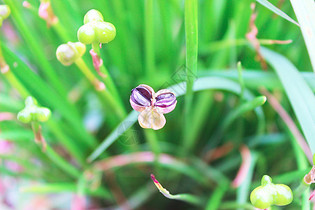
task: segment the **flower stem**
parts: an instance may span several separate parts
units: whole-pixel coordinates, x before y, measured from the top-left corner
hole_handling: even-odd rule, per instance
[[[105,76],[103,80],[106,86],[109,90],[114,96],[115,100],[121,105],[119,106],[123,106],[122,102],[121,102],[119,94],[117,89],[112,79],[112,78],[104,64],[103,63],[100,67],[100,70]],[[92,48],[97,55],[101,58],[100,48],[98,43],[92,43]]]
[[[104,98],[105,100],[114,111],[118,114],[119,118],[123,119],[126,115],[126,113],[124,109],[118,101],[114,99],[112,94],[107,90],[104,88],[106,87],[102,88],[100,87],[104,84],[102,82],[98,80],[98,79],[92,72],[83,60],[82,58],[78,58],[75,63],[81,71],[95,88]]]
[[[198,0],[185,0],[185,19],[186,41],[186,93],[185,97],[184,118],[185,118],[184,125],[184,132],[183,153],[186,154],[190,150],[194,143],[194,140],[189,140],[188,135],[190,131],[191,117],[190,113],[192,108],[193,94],[193,86],[196,75],[197,69],[198,45],[198,14],[197,16],[198,8]]]
[[[145,52],[146,50],[145,59],[145,65],[147,76],[152,76],[152,73],[153,75],[155,71],[154,56],[154,26],[153,17],[154,15],[153,0],[145,0]]]

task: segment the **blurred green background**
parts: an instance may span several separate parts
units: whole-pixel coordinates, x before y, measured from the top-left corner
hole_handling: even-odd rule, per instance
[[[256,58],[256,53],[245,36],[250,30],[249,24],[252,13],[250,5],[256,2],[251,0],[198,0],[198,7],[198,65],[195,77],[213,77],[202,85],[216,81],[213,88],[194,93],[188,130],[185,126],[185,97],[178,97],[177,109],[166,115],[167,123],[163,129],[156,131],[142,129],[137,122],[125,132],[131,120],[118,118],[106,101],[79,70],[76,65],[64,66],[56,59],[56,48],[69,41],[77,42],[77,31],[83,23],[84,14],[91,9],[97,9],[103,14],[104,20],[115,25],[117,32],[116,38],[101,48],[102,59],[119,92],[119,99],[127,113],[132,111],[129,101],[130,91],[140,84],[150,85],[156,91],[184,81],[187,68],[186,62],[185,19],[184,0],[51,0],[53,11],[60,21],[56,24],[48,27],[46,22],[38,16],[39,0],[29,0],[30,8],[22,7],[22,0],[3,0],[11,9],[11,16],[3,23],[0,34],[3,56],[15,76],[30,94],[43,106],[51,109],[52,115],[50,122],[42,124],[43,134],[52,151],[42,152],[40,147],[33,142],[33,134],[30,126],[19,123],[14,117],[23,107],[24,100],[4,75],[0,74],[0,113],[13,114],[10,119],[0,121],[0,139],[12,142],[12,151],[0,154],[2,164],[0,168],[2,182],[11,177],[10,183],[18,188],[22,186],[25,192],[19,191],[19,199],[7,197],[11,205],[19,209],[28,209],[20,204],[24,199],[35,200],[39,193],[45,204],[41,209],[68,209],[70,204],[79,203],[73,195],[86,197],[85,209],[98,209],[108,207],[126,209],[202,209],[208,205],[208,209],[253,209],[249,202],[249,192],[258,185],[262,175],[267,174],[274,177],[274,181],[296,186],[309,169],[309,165],[291,133],[277,113],[268,102],[262,106],[241,106],[264,94],[260,90],[262,86],[272,93],[296,122],[295,116],[281,84],[272,68],[263,69]],[[257,39],[262,40],[293,40],[290,44],[270,44],[266,47],[286,57],[302,74],[309,84],[314,82],[312,69],[301,32],[298,26],[280,17],[258,3],[255,9],[258,15],[255,23],[258,29]],[[158,193],[149,177],[152,172],[171,193],[188,193],[197,196],[203,204],[197,207],[185,202],[169,200]],[[246,181],[238,188],[230,187],[242,162],[239,148],[246,144],[252,155]],[[85,161],[109,135],[113,135],[116,141],[96,158],[109,169],[104,171],[99,169],[95,163]],[[294,19],[295,15],[289,1],[271,0],[270,2]],[[242,62],[244,87],[252,96],[239,97],[240,88],[237,67],[238,60]],[[310,205],[305,196],[302,200],[295,200],[288,209],[300,209]],[[88,46],[83,58],[89,68],[93,69],[92,61],[88,52],[92,46]],[[181,153],[185,138],[192,142],[185,154]],[[159,161],[151,158],[161,153],[172,156]],[[13,170],[6,165],[7,161],[16,163],[22,168]],[[124,162],[119,155],[123,155],[130,162],[119,167],[110,166]],[[66,193],[59,206],[57,199]],[[146,158],[151,161],[137,163]],[[94,69],[93,74],[101,80]],[[133,154],[143,154],[134,158]],[[3,196],[9,195],[5,189]],[[10,208],[3,203],[3,208]],[[133,117],[131,123],[137,118]]]

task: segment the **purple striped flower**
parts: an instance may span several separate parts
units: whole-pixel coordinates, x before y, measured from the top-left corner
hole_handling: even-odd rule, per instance
[[[166,89],[159,90],[156,94],[150,86],[142,84],[138,86],[131,91],[130,102],[133,109],[139,112],[141,112],[138,118],[139,123],[141,127],[146,128],[151,128],[155,130],[161,129],[165,125],[166,121],[163,114],[168,113],[175,109],[177,101],[175,94],[170,91]]]
[[[174,110],[176,106],[177,101],[176,98],[175,94],[166,89],[162,89],[156,93],[156,99],[155,97],[156,102],[155,102],[154,106],[159,108],[164,114],[168,113]]]

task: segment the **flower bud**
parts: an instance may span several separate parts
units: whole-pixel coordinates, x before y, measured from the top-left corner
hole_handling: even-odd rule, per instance
[[[111,41],[115,38],[116,34],[116,30],[113,24],[112,24],[108,22],[98,22],[96,23],[95,24],[95,29],[96,37],[98,41],[98,42],[103,43],[107,43]]]
[[[150,86],[144,85],[139,85],[139,86],[135,88],[131,91],[130,102],[134,110],[139,111],[139,112],[144,110],[146,107],[150,107],[152,102],[153,94],[154,96],[154,91]]]
[[[287,186],[283,184],[274,184],[273,185],[272,180],[269,176],[265,175],[264,175],[261,182],[261,186],[258,187],[253,190],[250,196],[251,203],[257,208],[263,209],[267,209],[268,208],[272,205],[276,205],[281,206],[287,205],[291,203],[293,199],[293,195],[291,189]]]
[[[80,27],[77,33],[78,40],[82,43],[85,44],[91,44],[96,41],[94,28],[91,23],[90,25],[89,23]]]
[[[63,65],[68,66],[74,63],[78,58],[82,57],[85,52],[86,48],[85,45],[79,42],[74,43],[70,42],[66,43],[68,44],[63,44],[58,47],[56,53],[57,58]]]
[[[37,102],[33,97],[29,96],[25,101],[25,108],[18,113],[17,118],[20,121],[24,123],[29,123],[34,121],[43,122],[47,121],[50,117],[51,116],[51,112],[48,108],[40,107],[37,104]]]
[[[9,16],[11,12],[10,8],[6,5],[0,5],[0,28],[2,25],[2,23],[4,19],[8,18],[8,16]]]
[[[113,24],[104,21],[103,18],[102,14],[98,11],[93,9],[94,10],[91,10],[85,15],[84,20],[84,25],[80,27],[77,33],[77,38],[78,36],[79,41],[85,44],[100,43],[107,43],[111,41],[115,38],[116,34],[116,30]]]
[[[88,11],[84,17],[84,24],[86,24],[93,21],[103,21],[103,17],[101,13],[98,10],[92,9]]]
[[[9,7],[10,6],[4,5],[0,5],[0,17],[4,19],[8,18],[9,14],[10,16],[11,11]]]
[[[166,89],[162,89],[156,93],[155,101],[156,99],[156,101],[154,105],[155,107],[159,107],[163,114],[168,113],[174,110],[176,106],[177,102],[175,94]]]

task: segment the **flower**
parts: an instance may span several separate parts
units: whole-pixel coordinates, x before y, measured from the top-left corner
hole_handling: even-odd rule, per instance
[[[138,86],[131,91],[130,102],[132,108],[140,113],[138,117],[138,121],[141,127],[146,128],[151,128],[157,130],[163,128],[166,122],[166,120],[163,114],[169,113],[175,109],[177,101],[174,93],[167,89],[163,89],[155,93],[153,89],[149,86],[143,84]]]

